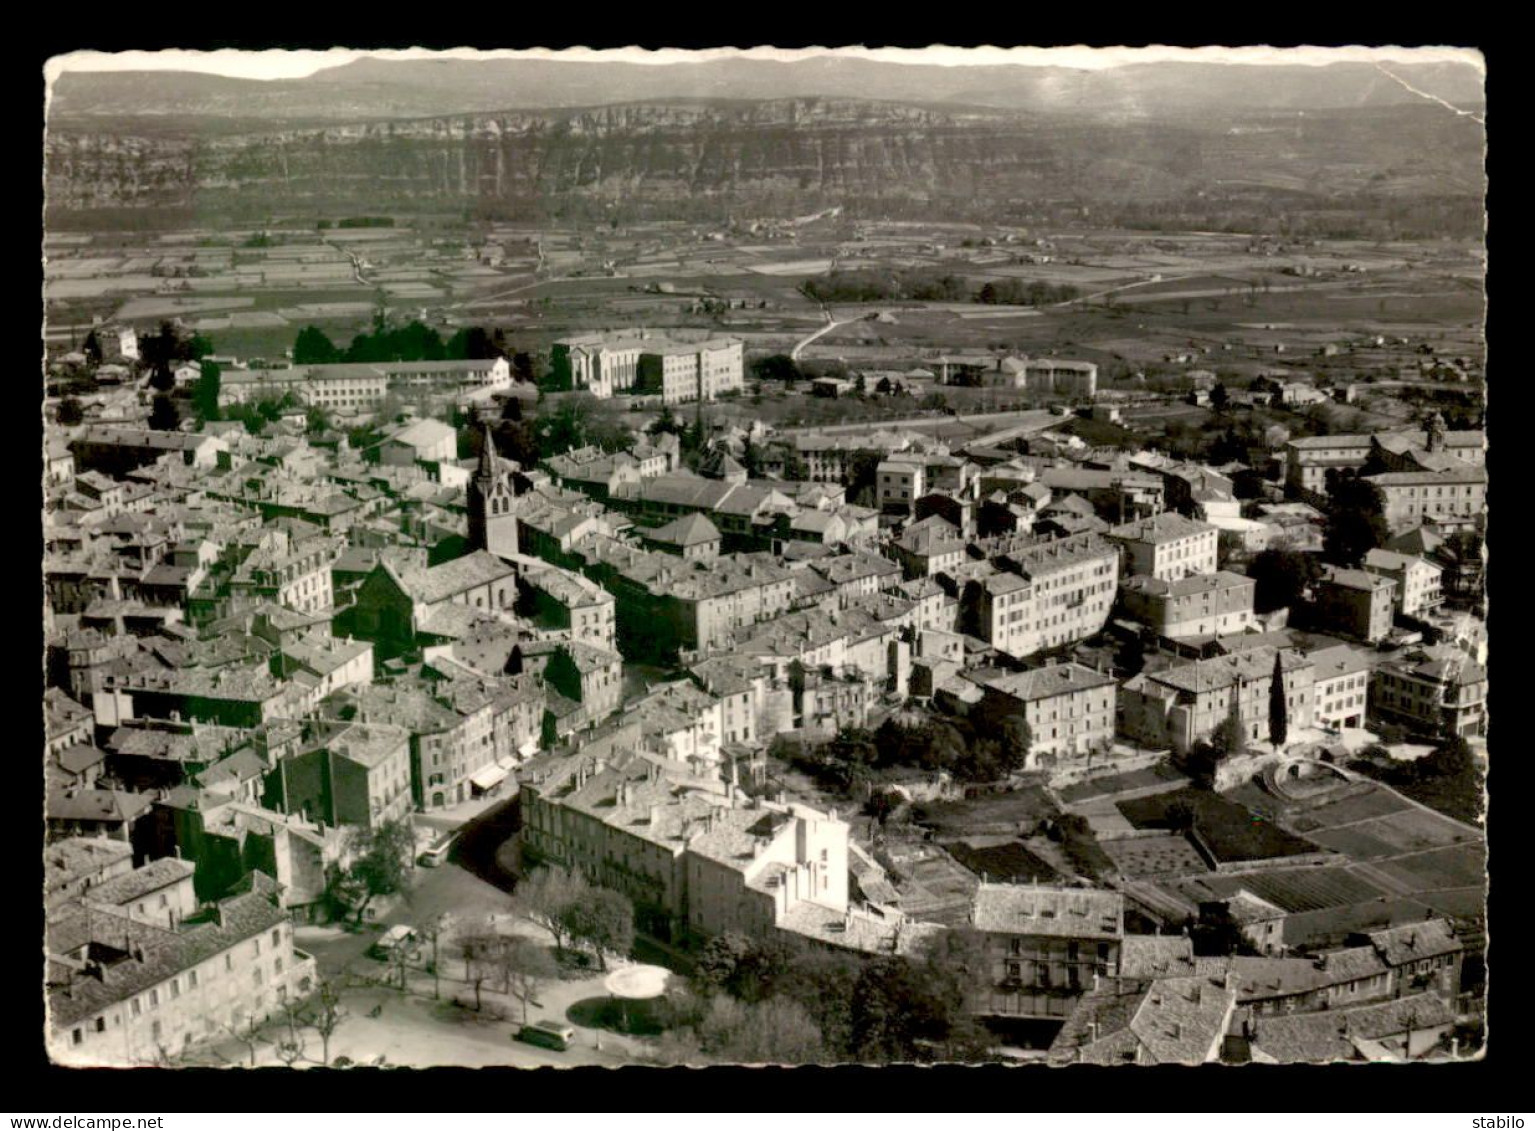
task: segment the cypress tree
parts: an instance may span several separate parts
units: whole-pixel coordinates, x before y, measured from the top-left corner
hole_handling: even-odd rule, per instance
[[[1284,684],[1281,653],[1276,651],[1274,667],[1270,688],[1269,719],[1269,733],[1270,741],[1277,749],[1285,744],[1288,733],[1288,718],[1286,694]]]

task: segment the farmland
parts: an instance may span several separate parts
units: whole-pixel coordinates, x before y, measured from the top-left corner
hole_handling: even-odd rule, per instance
[[[325,215],[274,217],[259,227],[50,232],[45,243],[49,340],[76,341],[93,318],[139,320],[179,317],[234,354],[277,354],[308,323],[342,340],[366,326],[378,305],[450,332],[466,324],[496,326],[534,345],[572,331],[632,327],[697,329],[740,336],[754,355],[786,351],[829,318],[843,323],[809,345],[802,356],[876,368],[910,366],[959,350],[999,350],[1072,356],[1100,364],[1105,389],[1135,372],[1173,372],[1203,365],[1242,379],[1277,366],[1329,376],[1393,378],[1416,361],[1413,346],[1426,339],[1480,363],[1483,261],[1473,245],[1308,240],[1292,244],[1231,234],[1139,232],[1053,225],[1046,228],[849,221],[835,213],[811,218],[704,225],[657,221],[607,225],[515,224],[399,214],[389,227],[341,229]],[[969,292],[995,280],[1078,288],[1076,300],[1034,307],[911,301],[817,304],[800,287],[833,271],[885,271],[952,272]]]
[[[1271,824],[1242,806],[1212,792],[1188,789],[1117,802],[1118,809],[1136,828],[1172,828],[1176,823],[1175,814],[1179,806],[1186,806],[1192,813],[1193,830],[1201,837],[1219,861],[1259,860],[1310,854],[1317,851],[1316,845]]]

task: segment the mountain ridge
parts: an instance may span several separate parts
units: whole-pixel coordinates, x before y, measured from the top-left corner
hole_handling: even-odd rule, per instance
[[[55,83],[49,118],[61,121],[107,115],[118,118],[147,117],[310,119],[384,118],[564,108],[685,97],[773,100],[789,97],[854,97],[875,101],[954,103],[1038,112],[1057,110],[1141,119],[1245,110],[1320,110],[1406,104],[1422,99],[1372,64],[1348,62],[1319,65],[1220,63],[1134,63],[1097,70],[1053,66],[896,64],[855,58],[817,57],[794,61],[747,59],[703,60],[661,65],[549,59],[413,60],[357,59],[301,79],[255,80],[176,71],[66,72]],[[1482,71],[1468,63],[1386,64],[1386,69],[1428,94],[1464,109],[1484,102]]]

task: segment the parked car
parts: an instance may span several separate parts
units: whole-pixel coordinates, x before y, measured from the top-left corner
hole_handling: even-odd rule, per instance
[[[420,943],[415,931],[408,926],[401,924],[389,928],[373,945],[369,950],[373,957],[386,961],[401,950],[414,951]]]
[[[559,1051],[566,1051],[574,1041],[575,1035],[571,1027],[547,1020],[541,1020],[523,1026],[515,1035],[515,1039]]]

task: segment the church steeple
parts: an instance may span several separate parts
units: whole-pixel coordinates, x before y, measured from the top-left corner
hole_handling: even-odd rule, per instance
[[[487,487],[495,480],[497,473],[495,447],[489,423],[483,423],[483,431],[482,444],[476,478],[483,481]]]
[[[488,423],[484,428],[477,469],[468,487],[469,540],[473,549],[513,553],[517,551],[511,487],[498,465],[494,440]]]

